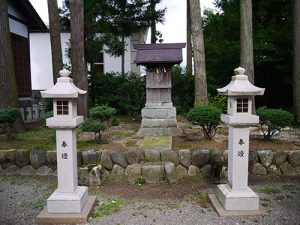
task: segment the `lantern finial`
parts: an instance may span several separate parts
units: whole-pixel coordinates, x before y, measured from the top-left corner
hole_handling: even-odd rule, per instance
[[[245,73],[245,69],[241,67],[239,67],[235,69],[234,72],[235,75],[244,75]]]
[[[59,75],[62,77],[67,77],[72,73],[68,70],[64,69],[59,71]]]

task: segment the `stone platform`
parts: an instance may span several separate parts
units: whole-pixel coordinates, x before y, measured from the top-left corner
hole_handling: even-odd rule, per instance
[[[142,120],[141,127],[138,133],[138,135],[143,136],[174,136],[179,135],[183,132],[177,127],[176,109],[177,108],[173,107],[172,103],[163,103],[159,104],[151,103],[147,103],[145,107],[145,108],[142,109]]]
[[[84,224],[88,222],[88,219],[93,210],[96,205],[97,201],[96,200],[96,196],[89,196],[88,200],[86,204],[81,213],[48,213],[47,208],[46,206],[41,213],[37,216],[36,220],[37,224]]]
[[[220,217],[231,216],[253,216],[264,215],[268,215],[268,214],[265,209],[261,206],[256,210],[225,210],[221,203],[215,194],[209,194],[208,196],[211,204]]]

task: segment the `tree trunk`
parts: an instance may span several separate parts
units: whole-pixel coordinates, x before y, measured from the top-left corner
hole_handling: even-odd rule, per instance
[[[57,79],[59,76],[59,71],[63,69],[62,52],[61,46],[60,31],[60,26],[59,13],[57,5],[57,0],[47,0],[48,4],[49,23],[50,27],[50,33],[51,47],[52,59],[53,77],[53,81],[55,85]]]
[[[253,85],[254,83],[254,70],[253,49],[253,38],[252,17],[252,0],[240,0],[240,63],[241,67],[242,67],[246,69],[246,73],[244,74],[248,75],[249,80]],[[253,102],[252,107],[252,113],[255,113],[255,105],[254,96],[252,99]]]
[[[295,118],[298,123],[300,122],[300,4],[299,0],[294,0],[293,11],[293,106]]]
[[[11,42],[11,37],[9,27],[7,0],[1,0],[0,3],[0,61],[0,109],[13,107],[18,109],[19,105],[18,100],[18,96],[15,71],[13,57]]]
[[[194,57],[194,63],[195,85],[195,98],[194,105],[200,104],[204,104],[208,102],[207,95],[207,90],[206,71],[205,58],[204,43],[202,25],[201,13],[200,2],[199,0],[189,0],[190,4],[190,9],[191,27],[193,47]]]
[[[186,48],[187,52],[187,57],[186,74],[187,76],[191,76],[192,74],[192,51],[191,34],[191,26],[190,9],[190,5],[189,0],[187,0],[187,33],[187,44]]]
[[[156,23],[155,19],[152,19],[151,22],[151,43],[154,43],[155,45],[156,41]],[[151,11],[152,15],[155,11],[155,4],[153,0],[150,3]]]
[[[84,9],[83,0],[70,0],[71,22],[71,53],[72,73],[76,86],[84,90],[88,90],[87,76],[87,72],[85,60],[84,47]],[[84,116],[86,119],[87,115],[87,101],[88,97],[87,94],[79,97],[78,102],[78,114]]]
[[[123,48],[121,58],[121,74],[123,75],[125,72],[125,38],[123,33],[122,36],[122,46]]]

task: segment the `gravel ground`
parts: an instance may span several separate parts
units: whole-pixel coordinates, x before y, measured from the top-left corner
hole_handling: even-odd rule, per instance
[[[274,182],[257,182],[251,187],[259,194],[261,202],[266,208],[269,213],[267,216],[235,217],[219,217],[207,201],[199,203],[198,192],[205,193],[211,193],[215,190],[210,187],[195,191],[195,188],[191,188],[191,192],[179,197],[174,194],[166,196],[153,195],[154,198],[142,196],[137,193],[134,199],[128,196],[123,207],[119,211],[112,214],[98,218],[90,218],[89,225],[135,225],[142,224],[152,225],[197,224],[213,225],[226,224],[253,224],[276,225],[274,224],[287,225],[300,224],[300,183],[298,179],[280,182],[278,180]],[[0,225],[10,225],[35,224],[35,218],[43,208],[45,206],[47,197],[52,193],[55,188],[55,178],[43,178],[12,176],[8,176],[0,175]],[[104,201],[115,199],[114,194],[114,185],[107,185],[98,189],[91,189],[94,194],[99,194],[100,201]],[[181,189],[181,185],[173,186],[164,187],[159,185],[151,186],[152,191],[156,189],[170,190],[170,193],[176,193],[175,189]],[[119,186],[115,194],[118,195],[121,189]],[[124,193],[120,199],[126,199],[126,193]],[[146,185],[144,191],[147,191],[148,185]],[[128,190],[127,186],[124,190]]]

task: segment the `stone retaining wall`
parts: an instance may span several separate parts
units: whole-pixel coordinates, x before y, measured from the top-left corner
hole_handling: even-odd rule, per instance
[[[227,167],[228,151],[210,150],[199,150],[191,151],[188,149],[184,149],[177,152],[171,151],[143,150],[130,150],[125,153],[120,150],[109,151],[105,150],[93,151],[95,150],[77,151],[79,170],[79,183],[83,185],[99,185],[105,181],[109,180],[114,183],[126,182],[133,183],[137,182],[157,183],[165,180],[171,183],[173,183],[186,176],[192,177],[221,179],[225,182],[227,175]],[[32,150],[19,149],[13,150],[0,150],[0,173],[10,175],[10,174],[33,175],[56,175],[56,151]],[[250,151],[249,158],[249,172],[255,175],[300,175],[300,150],[289,151],[289,152],[265,150],[259,151]]]

